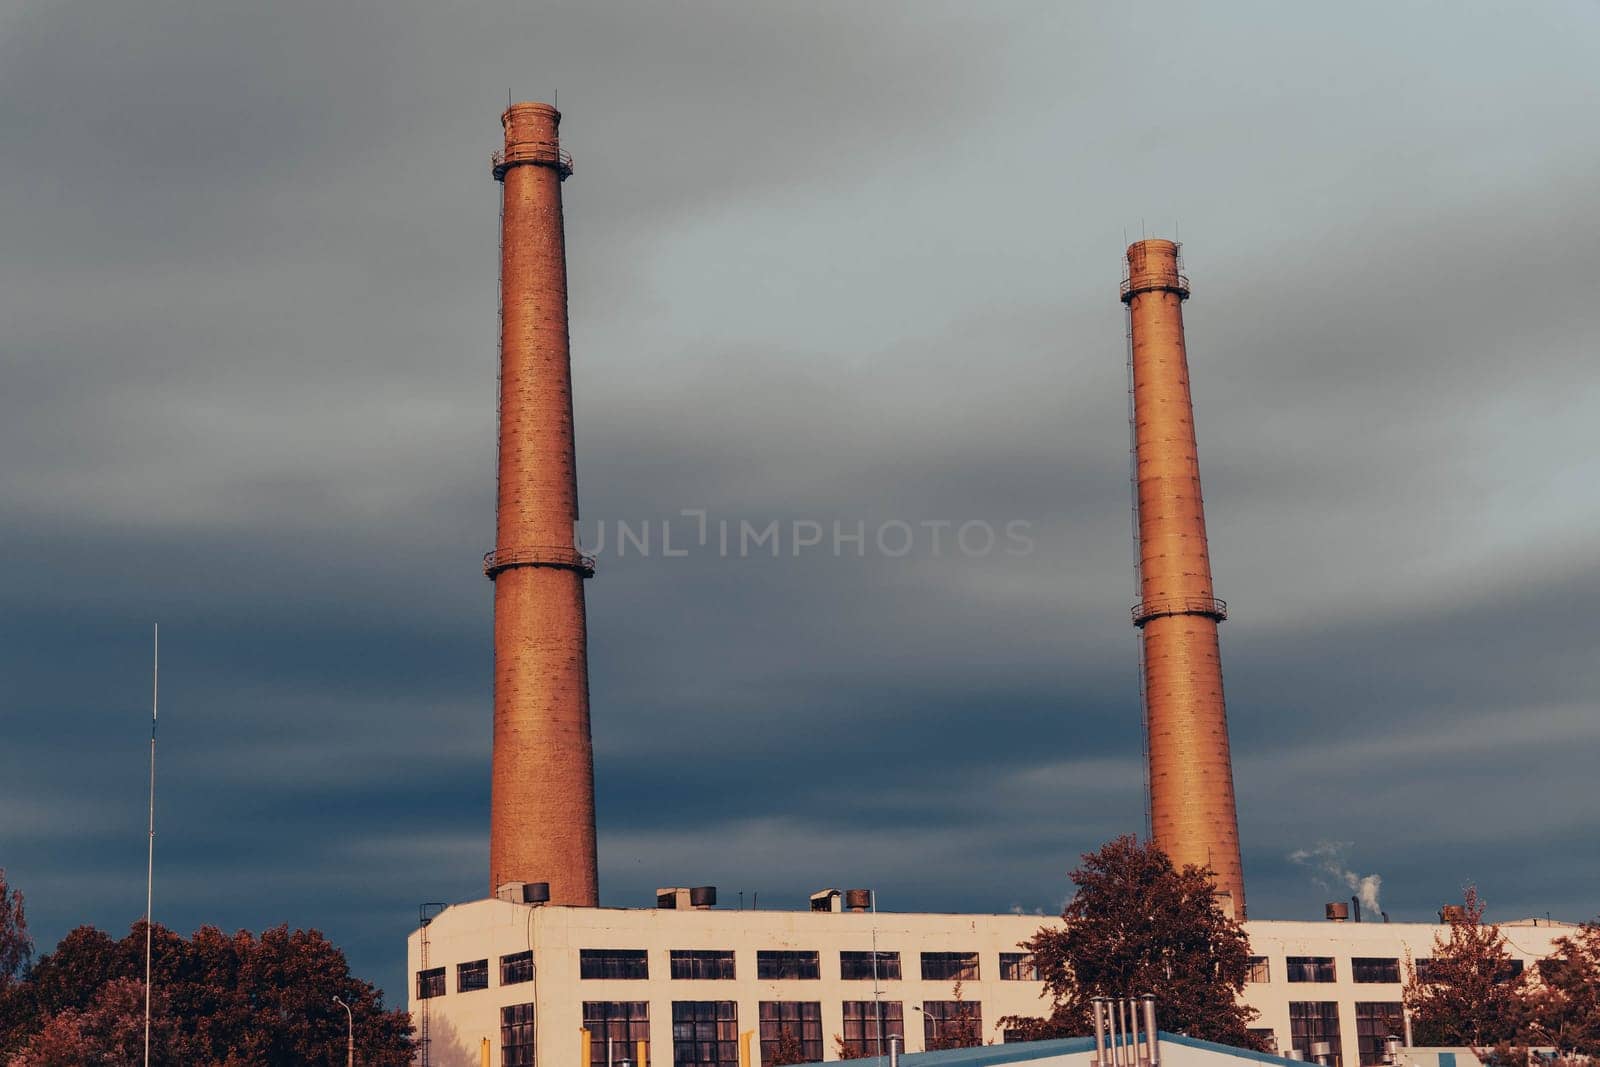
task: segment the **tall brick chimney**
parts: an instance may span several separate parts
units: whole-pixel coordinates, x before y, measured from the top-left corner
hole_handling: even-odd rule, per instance
[[[495,154],[493,174],[503,185],[501,244],[501,321],[497,534],[495,550],[485,557],[485,572],[495,582],[494,719],[490,854],[490,893],[506,882],[548,882],[551,903],[590,906],[598,904],[592,741],[590,732],[584,582],[593,572],[593,562],[579,553],[574,536],[577,503],[561,184],[571,173],[571,159],[559,147],[559,112],[544,103],[517,103],[503,113],[504,151]]]
[[[1120,298],[1128,306],[1136,464],[1140,602],[1133,610],[1133,621],[1142,631],[1152,837],[1177,865],[1208,865],[1215,873],[1215,884],[1237,918],[1245,916],[1245,897],[1217,630],[1227,606],[1213,594],[1184,336],[1182,303],[1190,294],[1176,242],[1154,239],[1135,242],[1127,250],[1127,273]]]

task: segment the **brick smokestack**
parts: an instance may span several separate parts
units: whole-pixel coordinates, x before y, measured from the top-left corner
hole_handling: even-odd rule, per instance
[[[1226,613],[1225,603],[1215,598],[1209,560],[1181,307],[1189,292],[1175,242],[1153,239],[1133,243],[1127,250],[1128,273],[1121,292],[1129,316],[1136,465],[1140,600],[1132,615],[1142,634],[1152,837],[1177,865],[1210,865],[1219,892],[1230,896],[1234,915],[1245,916],[1245,898],[1217,630]]]
[[[510,881],[549,882],[551,903],[594,907],[598,903],[592,744],[590,733],[584,580],[593,574],[593,561],[579,554],[573,527],[578,516],[561,189],[572,163],[558,145],[559,112],[544,103],[517,103],[504,112],[505,149],[494,157],[494,177],[503,184],[501,247],[501,316],[497,539],[484,564],[495,591],[494,729],[490,845],[491,891]]]

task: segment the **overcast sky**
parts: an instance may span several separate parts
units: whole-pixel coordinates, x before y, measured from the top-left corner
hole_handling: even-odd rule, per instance
[[[318,926],[403,1005],[405,939],[421,902],[470,900],[486,891],[492,587],[478,567],[493,538],[497,195],[488,164],[505,98],[559,100],[577,174],[565,185],[579,469],[587,541],[608,535],[588,590],[603,903],[647,906],[657,885],[717,884],[724,902],[794,907],[822,886],[876,886],[884,909],[1058,911],[1077,855],[1143,823],[1119,258],[1126,238],[1181,236],[1194,285],[1188,332],[1216,585],[1233,609],[1222,638],[1251,915],[1307,919],[1346,889],[1292,852],[1342,844],[1340,867],[1382,877],[1385,909],[1420,920],[1475,881],[1498,918],[1600,912],[1600,806],[1596,802],[1600,484],[1600,143],[1593,137],[1600,8],[1588,3],[645,5],[87,2],[0,3],[0,864],[22,891],[42,950],[80,921],[123,932],[143,911],[150,622],[162,623],[162,735],[155,917],[176,927]],[[785,531],[781,558],[699,546],[684,508]],[[933,550],[937,521],[1027,524],[1030,552]],[[653,553],[616,555],[615,522],[654,528]],[[869,531],[865,552],[832,553],[832,523]],[[884,523],[913,528],[911,552],[879,552]],[[827,530],[822,546],[791,551],[795,521]],[[662,556],[661,523],[689,554]]]

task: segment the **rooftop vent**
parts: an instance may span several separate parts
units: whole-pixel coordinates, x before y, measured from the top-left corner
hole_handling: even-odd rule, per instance
[[[813,912],[837,912],[841,910],[840,899],[842,895],[839,889],[827,888],[812,894],[810,898],[810,907]]]
[[[872,909],[873,903],[873,895],[871,890],[865,889],[851,889],[844,892],[844,905],[846,910],[853,912],[866,912]]]
[[[501,884],[496,890],[495,895],[497,899],[515,903],[534,904],[534,905],[547,903],[550,898],[549,884],[545,882],[509,882]]]
[[[1325,907],[1325,916],[1327,920],[1335,922],[1346,922],[1349,918],[1350,910],[1349,905],[1343,902],[1328,902]]]
[[[698,887],[669,887],[659,888],[656,892],[656,904],[658,909],[671,910],[707,910],[717,903],[716,887],[712,886]]]
[[[1464,905],[1448,904],[1440,907],[1439,918],[1441,923],[1465,922],[1468,917]]]

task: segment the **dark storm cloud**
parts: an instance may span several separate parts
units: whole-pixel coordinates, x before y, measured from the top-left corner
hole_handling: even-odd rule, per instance
[[[579,171],[566,188],[585,535],[612,524],[589,607],[605,900],[638,904],[660,883],[709,881],[791,904],[822,884],[875,884],[894,908],[1058,909],[1075,854],[1141,822],[1121,317],[1114,297],[1121,238],[1180,216],[1196,286],[1187,314],[1218,589],[1235,604],[1224,647],[1253,913],[1309,915],[1326,891],[1285,856],[1323,841],[1350,841],[1349,863],[1382,874],[1390,913],[1419,918],[1475,878],[1498,911],[1588,916],[1600,828],[1582,792],[1595,746],[1595,419],[1596,152],[1581,139],[1592,11],[1440,21],[1379,6],[1313,25],[1270,5],[1229,13],[931,7],[200,5],[26,5],[0,17],[0,280],[0,524],[4,531],[0,862],[26,892],[43,943],[79,920],[119,929],[141,910],[149,620],[163,620],[164,712],[157,916],[176,925],[320,924],[400,1000],[402,940],[421,901],[480,895],[486,852],[490,589],[475,569],[492,533],[495,194],[485,166],[504,96],[560,98]],[[615,522],[692,528],[683,508],[737,523],[1028,522],[1031,553],[718,556],[617,555]]]

